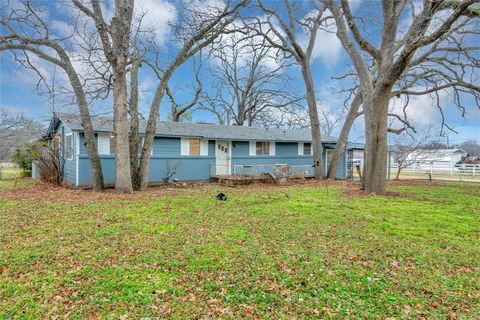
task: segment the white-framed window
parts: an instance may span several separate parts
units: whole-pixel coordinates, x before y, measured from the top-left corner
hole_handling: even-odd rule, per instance
[[[114,155],[116,152],[116,147],[115,136],[116,135],[112,134],[109,137],[109,154]]]
[[[65,135],[65,156],[67,160],[73,160],[73,134],[71,133]]]
[[[256,153],[255,153],[257,156],[262,155],[270,155],[270,142],[257,141],[256,144]]]
[[[110,139],[111,139],[109,134],[98,134],[97,141],[97,150],[100,155],[109,155],[110,153]]]
[[[189,141],[189,155],[192,156],[199,156],[200,154],[200,147],[201,143],[200,139],[196,139],[190,138]]]
[[[249,141],[249,155],[252,156],[275,156],[276,152],[276,143],[273,141]]]
[[[311,143],[304,143],[303,146],[303,155],[312,155]]]
[[[204,139],[196,138],[181,138],[181,155],[184,156],[207,156],[208,154],[208,140]]]

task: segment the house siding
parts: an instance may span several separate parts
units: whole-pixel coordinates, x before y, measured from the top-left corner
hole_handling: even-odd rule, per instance
[[[181,138],[164,138],[154,137],[152,156],[176,157],[180,156],[181,148]]]
[[[206,180],[210,179],[211,173],[215,169],[216,161],[215,155],[216,145],[216,140],[208,140],[208,155],[202,156],[181,156],[181,139],[170,137],[155,137],[150,161],[149,178],[149,183],[161,183],[166,176],[169,167],[176,166],[175,173],[171,178],[185,181]],[[269,156],[249,156],[249,141],[232,141],[231,156],[231,165],[270,165],[286,163],[290,165],[312,165],[314,158],[310,155],[298,155],[298,142],[275,142],[275,155]],[[90,163],[85,145],[84,133],[80,132],[78,136],[67,127],[61,124],[55,130],[62,135],[62,140],[65,144],[65,135],[72,132],[74,156],[72,160],[65,160],[65,181],[73,185],[77,185],[77,166],[78,168],[78,186],[89,186],[92,180]],[[113,185],[115,181],[115,159],[113,155],[100,155],[105,185]],[[346,178],[346,157],[344,153],[337,169],[337,178]],[[324,146],[323,155],[324,164],[326,161],[326,152]],[[75,153],[79,150],[78,157]]]
[[[60,155],[64,161],[64,182],[69,183],[67,184],[75,185],[76,181],[76,161],[75,152],[76,148],[75,143],[76,143],[75,139],[75,135],[70,128],[69,128],[62,123],[59,123],[55,129],[55,133],[60,134],[62,142],[61,148]],[[65,149],[66,149],[66,134],[72,134],[73,158],[72,160],[66,159]]]
[[[276,156],[281,156],[298,157],[298,143],[294,142],[295,143],[281,143],[277,142],[276,145]]]

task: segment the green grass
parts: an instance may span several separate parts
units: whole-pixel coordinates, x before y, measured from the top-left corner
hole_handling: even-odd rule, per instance
[[[1,175],[2,179],[9,179],[22,177],[22,170],[18,168],[0,168],[1,172]]]
[[[159,190],[128,196],[52,188],[26,181],[15,187],[10,181],[0,183],[0,318],[28,319],[61,316],[74,319],[97,318],[196,318],[211,317],[234,318],[321,318],[384,319],[446,318],[475,319],[480,313],[480,186],[466,183],[401,183],[390,187],[391,196],[358,196],[351,192],[356,186],[300,186],[277,188],[248,187],[232,189],[208,186],[195,189]],[[218,190],[226,191],[229,198],[226,202],[215,201]],[[286,199],[280,191],[289,192],[291,200]]]

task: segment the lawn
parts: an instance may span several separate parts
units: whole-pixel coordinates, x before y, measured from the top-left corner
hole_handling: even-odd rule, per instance
[[[22,170],[18,168],[0,168],[0,176],[3,180],[4,179],[18,178],[22,176]]]
[[[98,193],[52,187],[22,179],[15,187],[12,181],[0,181],[0,318],[34,319],[60,316],[73,319],[98,318],[125,319],[156,318],[311,318],[400,319],[429,318],[474,319],[480,316],[480,185],[455,182],[398,182],[389,186],[389,196],[363,196],[357,191],[359,186],[347,183],[311,184],[282,187],[251,186],[232,189],[209,185],[178,189],[164,188],[131,195],[121,195],[110,192]],[[228,199],[225,203],[214,199],[220,190],[227,193]]]

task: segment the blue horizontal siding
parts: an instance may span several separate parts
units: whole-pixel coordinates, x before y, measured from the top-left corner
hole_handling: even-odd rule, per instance
[[[243,156],[248,156],[249,154],[249,142],[247,141],[233,141],[232,144],[232,157]]]
[[[114,184],[115,178],[115,160],[113,156],[100,156],[100,160],[103,174],[104,182],[106,184]],[[79,156],[79,186],[86,186],[90,185],[92,180],[91,171],[91,166],[88,157],[84,156]]]
[[[276,150],[275,154],[280,157],[285,156],[298,156],[298,143],[290,143],[292,142],[286,143],[281,143],[277,142],[276,145]]]
[[[170,157],[175,156],[179,156],[181,153],[181,139],[179,138],[162,138],[156,137],[154,138],[153,147],[153,155]]]
[[[190,181],[201,180],[206,180],[210,179],[211,165],[215,165],[215,157],[207,156],[200,156],[192,157],[188,156],[182,157],[164,157],[152,156],[150,161],[149,174],[149,183],[156,183],[162,182],[167,173],[167,167],[176,166],[175,174],[171,177],[180,180]],[[115,182],[115,160],[113,156],[100,156],[102,169],[104,178],[104,183],[112,186]],[[86,156],[81,156],[79,166],[80,173],[79,178],[79,185],[83,186],[87,186],[91,184],[91,168],[89,160]]]
[[[208,156],[180,156],[181,143],[179,138],[155,137],[153,147],[153,154],[150,161],[149,178],[149,183],[161,183],[167,174],[167,167],[176,166],[175,174],[171,177],[183,181],[207,180],[210,178],[211,166],[215,166],[216,161],[215,156],[215,140],[208,140]],[[313,165],[313,156],[298,156],[298,143],[276,143],[276,156],[249,156],[249,141],[233,141],[231,165],[271,165],[283,163],[291,165]],[[91,169],[84,144],[83,134],[80,132],[79,185],[83,186],[87,186],[91,184]],[[101,155],[101,162],[105,184],[109,185],[113,185],[115,180],[115,160],[113,155]],[[345,168],[346,158],[344,153],[337,169],[337,178],[346,178],[346,170]],[[72,166],[73,172],[69,168],[68,180],[75,184],[75,166]],[[324,163],[325,163],[326,153],[324,148],[323,153]]]

